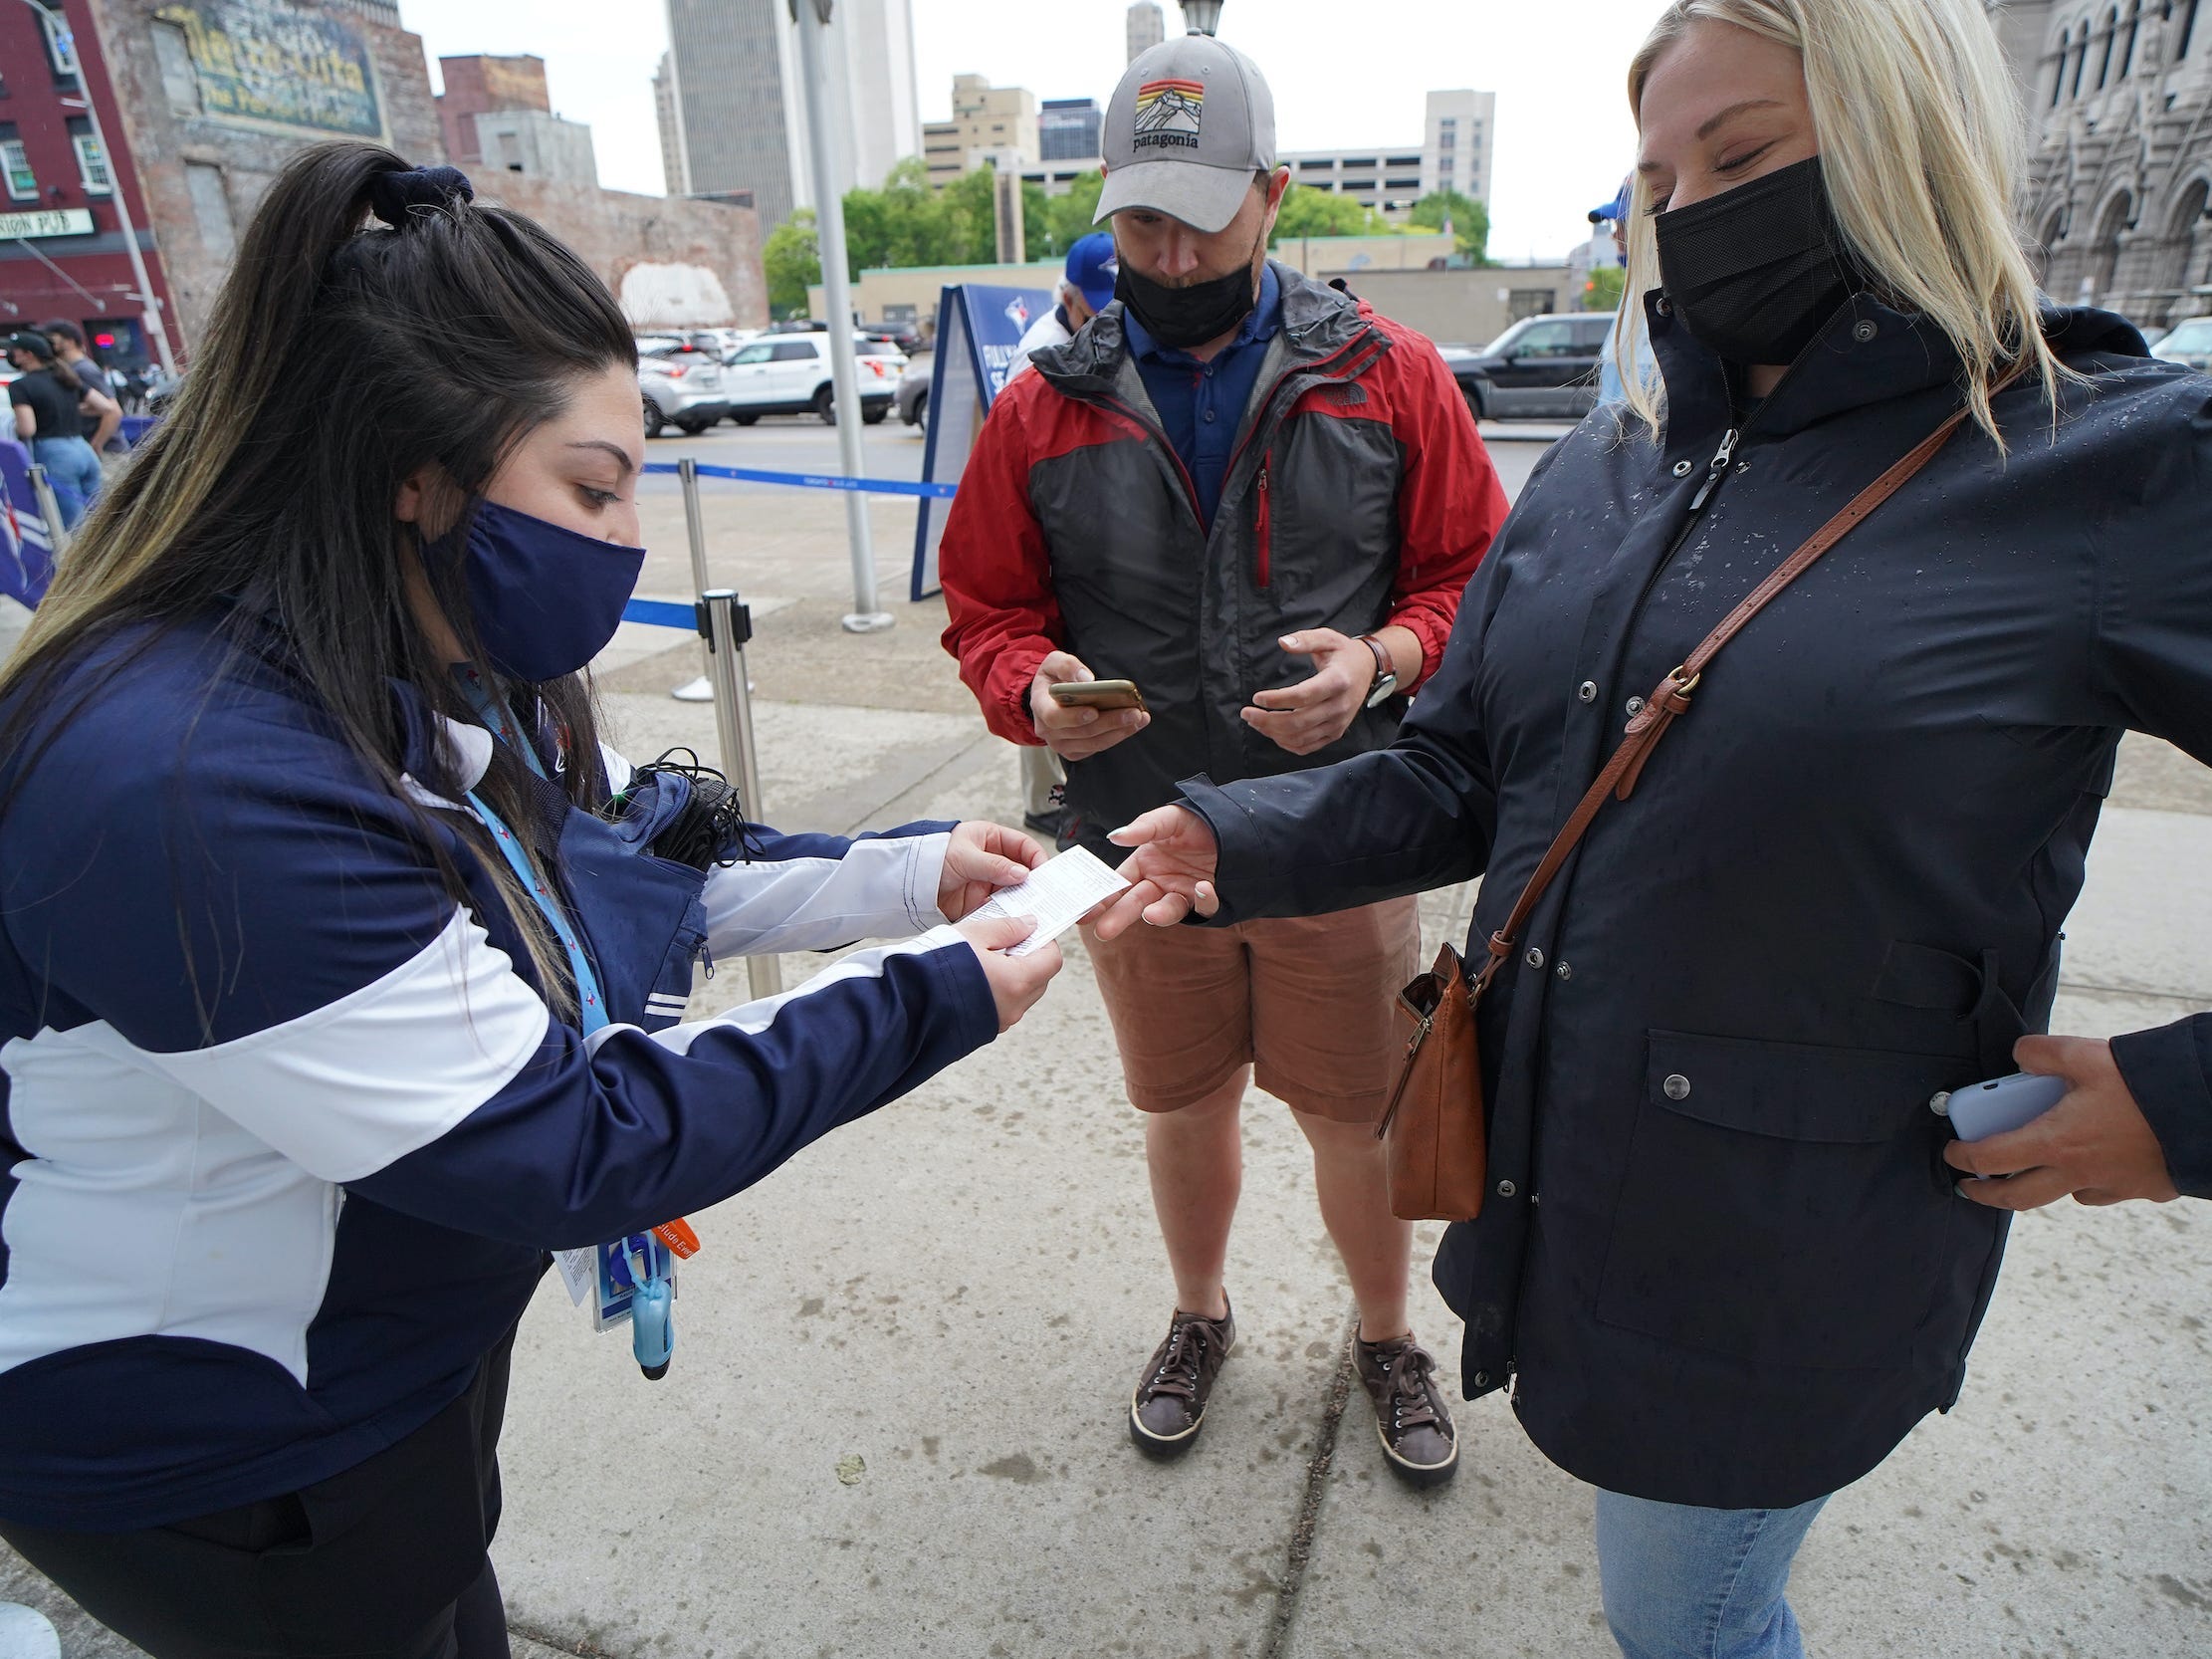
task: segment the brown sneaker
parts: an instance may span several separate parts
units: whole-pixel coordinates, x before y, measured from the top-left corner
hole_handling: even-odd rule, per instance
[[[1355,1338],[1355,1365],[1374,1407],[1378,1434],[1392,1472],[1411,1485],[1426,1488],[1448,1482],[1456,1472],[1457,1451],[1455,1429],[1449,1408],[1434,1378],[1436,1360],[1409,1335],[1376,1344]]]
[[[1157,1459],[1171,1459],[1187,1451],[1200,1432],[1214,1381],[1234,1343],[1233,1311],[1229,1308],[1218,1321],[1177,1309],[1168,1336],[1147,1363],[1132,1396],[1129,1420],[1131,1437],[1142,1452]]]

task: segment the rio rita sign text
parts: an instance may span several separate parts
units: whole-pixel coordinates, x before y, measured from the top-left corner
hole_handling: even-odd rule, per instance
[[[204,115],[217,119],[262,123],[364,138],[383,138],[384,130],[369,56],[359,35],[337,19],[300,12],[278,0],[195,0],[189,4],[167,4],[154,14],[158,20],[179,26],[185,32]]]

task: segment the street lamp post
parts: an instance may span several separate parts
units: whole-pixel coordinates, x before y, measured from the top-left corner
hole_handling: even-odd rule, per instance
[[[830,53],[829,31],[833,0],[790,0],[798,35],[821,265],[826,308],[835,419],[844,474],[855,479],[863,476],[861,437],[862,422],[836,144],[851,130],[851,119]],[[874,632],[893,626],[894,616],[880,609],[866,496],[859,491],[845,491],[855,607],[841,619],[847,632]]]
[[[24,0],[39,15],[42,26],[76,70],[93,138],[110,173],[111,194],[144,311],[143,320],[165,373],[175,375],[176,365],[163,319],[161,301],[153,290],[128,207],[120,163],[107,141],[90,81],[77,53],[67,21],[38,0]]]
[[[1189,34],[1216,36],[1224,0],[1181,0],[1181,6]]]

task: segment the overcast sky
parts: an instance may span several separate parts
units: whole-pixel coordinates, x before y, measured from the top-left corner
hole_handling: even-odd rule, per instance
[[[1279,142],[1284,149],[1411,145],[1420,139],[1426,90],[1466,87],[1496,92],[1498,132],[1492,182],[1493,257],[1556,256],[1587,236],[1586,210],[1610,197],[1633,157],[1634,136],[1623,90],[1627,62],[1661,7],[1661,0],[1576,0],[1564,7],[1508,0],[1226,0],[1220,36],[1259,63],[1276,95]],[[665,42],[665,13],[656,0],[618,8],[565,0],[400,0],[403,20],[423,37],[431,59],[469,53],[535,53],[546,60],[553,104],[562,115],[591,123],[602,185],[657,194],[664,188],[649,80]],[[1047,97],[1108,97],[1124,63],[1125,0],[912,0],[922,119],[948,118],[952,75],[974,73]],[[1172,0],[1164,7],[1172,30],[1181,17]]]

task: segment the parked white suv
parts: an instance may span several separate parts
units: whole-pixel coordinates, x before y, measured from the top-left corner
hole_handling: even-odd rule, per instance
[[[670,424],[693,436],[718,422],[731,408],[725,387],[727,371],[715,352],[700,350],[687,342],[647,337],[639,339],[638,374],[646,437],[658,437]]]
[[[828,334],[824,332],[770,334],[751,341],[731,356],[724,377],[729,414],[738,425],[752,425],[762,414],[814,412],[826,423],[834,420]],[[855,337],[862,419],[869,424],[880,423],[891,408],[906,358],[890,343]]]

